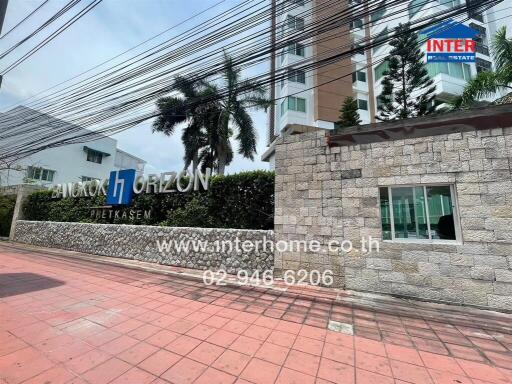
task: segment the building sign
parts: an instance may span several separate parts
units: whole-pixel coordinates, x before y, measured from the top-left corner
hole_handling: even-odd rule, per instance
[[[110,175],[107,193],[106,204],[109,205],[128,205],[131,203],[133,194],[133,188],[135,180],[136,174],[135,169],[125,169],[127,170],[113,171],[110,174]]]
[[[427,47],[426,52],[427,58],[427,62],[475,62],[476,43],[474,39],[479,33],[479,32],[461,23],[456,22],[452,20],[448,20],[420,32],[427,35]]]
[[[123,206],[130,205],[134,195],[143,193],[164,193],[197,191],[201,187],[207,191],[210,175],[211,177],[211,169],[207,168],[204,174],[198,169],[192,174],[187,169],[180,172],[166,172],[159,174],[151,174],[147,176],[142,175],[136,176],[136,171],[131,169],[112,171],[108,179],[98,180],[94,180],[86,182],[75,182],[60,184],[50,187],[52,191],[52,198],[81,197],[85,197],[106,196],[106,203],[108,207],[113,206]]]

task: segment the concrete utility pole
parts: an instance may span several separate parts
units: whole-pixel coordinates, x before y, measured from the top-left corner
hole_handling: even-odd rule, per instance
[[[5,16],[8,3],[8,0],[0,0],[0,34],[1,36],[3,24]]]
[[[8,0],[0,0],[0,35],[1,35],[7,7],[8,3]],[[0,75],[0,89],[1,87],[3,78],[4,77]]]
[[[276,40],[276,0],[271,0],[271,43],[272,49],[270,61],[270,76],[271,74],[270,83],[270,99],[273,101],[269,109],[269,116],[268,141],[268,146],[274,141],[275,137],[275,82],[276,60],[276,54],[275,50]]]

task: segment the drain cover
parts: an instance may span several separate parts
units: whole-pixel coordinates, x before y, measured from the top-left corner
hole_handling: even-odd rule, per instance
[[[342,333],[350,335],[354,335],[353,329],[353,325],[351,324],[343,323],[331,320],[329,320],[328,327],[328,329],[333,331]]]

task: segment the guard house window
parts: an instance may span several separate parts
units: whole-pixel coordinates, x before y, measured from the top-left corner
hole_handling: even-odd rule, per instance
[[[55,171],[39,167],[38,167],[31,166],[27,167],[27,179],[38,181],[53,182],[55,173]]]
[[[101,164],[102,163],[103,155],[101,152],[90,149],[87,149],[87,161],[92,162],[99,164]]]
[[[420,186],[380,187],[380,197],[381,219],[383,236],[383,240],[414,241],[423,241],[427,242],[438,241],[458,241],[457,213],[454,204],[454,193],[452,185],[427,185]]]

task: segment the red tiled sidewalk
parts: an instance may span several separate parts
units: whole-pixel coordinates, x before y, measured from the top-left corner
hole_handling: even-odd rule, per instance
[[[303,294],[274,292],[236,287],[206,287],[197,281],[47,254],[43,251],[23,251],[10,249],[0,245],[0,383],[176,383],[376,383],[459,383],[512,383],[512,352],[511,317],[481,311],[439,310],[407,303],[383,302],[377,305],[342,298],[342,303],[324,294],[314,297]],[[356,336],[326,330],[329,319],[352,325]]]

